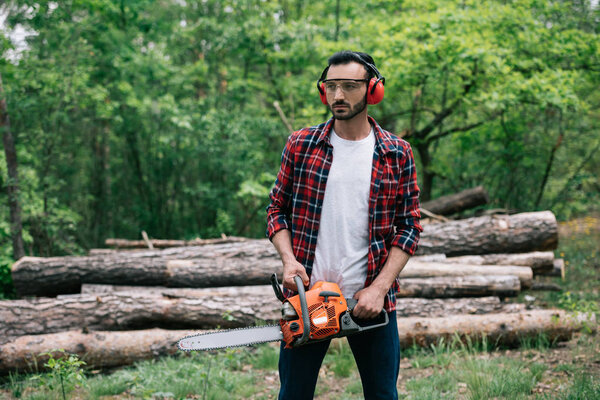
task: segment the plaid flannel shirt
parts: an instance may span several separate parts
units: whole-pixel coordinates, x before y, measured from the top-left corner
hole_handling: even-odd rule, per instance
[[[291,232],[293,251],[298,262],[305,266],[307,274],[311,275],[326,184],[332,161],[333,148],[329,141],[333,118],[326,123],[294,132],[288,139],[282,154],[281,167],[270,195],[271,202],[267,208],[267,235],[270,239],[277,232],[285,228]],[[369,121],[374,129],[376,141],[373,159],[369,203],[369,242],[366,287],[372,283],[385,263],[391,246],[396,246],[410,255],[415,253],[421,230],[416,170],[411,147],[407,142],[382,129],[370,116]],[[397,278],[386,296],[384,307],[388,312],[394,310],[396,302],[395,294],[399,283]],[[286,290],[286,296],[293,294]]]

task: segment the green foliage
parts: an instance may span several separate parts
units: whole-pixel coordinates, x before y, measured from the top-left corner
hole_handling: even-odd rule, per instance
[[[269,345],[263,345],[265,346],[260,346],[256,349],[256,353],[254,355],[250,360],[252,366],[259,369],[268,370],[276,370],[278,365],[279,355],[279,349]]]
[[[558,303],[563,308],[570,311],[582,313],[591,314],[600,312],[597,302],[590,300],[583,299],[568,291],[561,294]]]
[[[595,313],[596,317],[600,316],[600,294],[597,290],[600,284],[600,276],[598,272],[600,268],[600,254],[598,246],[600,239],[600,219],[590,216],[584,218],[561,224],[561,232],[559,246],[555,253],[555,257],[565,259],[565,279],[556,281],[562,288],[563,292],[536,292],[536,303],[541,305],[558,307],[576,313]]]
[[[559,400],[570,400],[591,399],[595,400],[600,398],[600,378],[584,374],[578,374],[565,393],[555,394],[544,398]]]
[[[426,199],[482,184],[490,193],[492,207],[526,210],[552,208],[561,220],[597,209],[600,203],[598,119],[598,10],[571,2],[426,0],[342,2],[336,15],[337,2],[190,1],[178,2],[91,0],[31,3],[27,0],[11,0],[4,5],[7,30],[20,25],[36,33],[27,37],[27,47],[17,58],[4,34],[0,36],[0,60],[9,114],[18,152],[26,253],[41,256],[79,253],[102,244],[107,237],[137,238],[143,229],[153,238],[212,237],[227,234],[262,237],[264,233],[264,210],[288,132],[272,102],[277,101],[293,129],[322,122],[329,115],[317,97],[314,84],[331,52],[345,48],[361,49],[372,53],[387,80],[385,101],[369,111],[386,129],[400,133],[412,143],[419,166],[419,183]],[[0,220],[8,220],[6,191],[0,191]],[[4,160],[1,155],[0,169],[3,186],[7,180]],[[1,246],[9,243],[3,234]]]
[[[328,352],[324,361],[324,364],[328,366],[333,372],[336,377],[345,378],[349,377],[352,373],[356,371],[356,366],[351,349],[345,340],[337,340],[332,343],[331,348]]]
[[[40,386],[45,390],[49,390],[49,394],[54,396],[59,393],[63,400],[66,400],[66,394],[71,392],[77,386],[86,386],[86,377],[81,367],[86,363],[80,360],[77,355],[72,354],[68,354],[62,349],[56,349],[39,355],[42,357],[48,357],[48,361],[43,365],[51,371],[47,374],[34,375],[32,379],[39,382]]]
[[[0,299],[15,297],[14,288],[12,282],[11,267],[14,261],[11,257],[12,253],[9,224],[4,221],[0,221],[0,295]]]

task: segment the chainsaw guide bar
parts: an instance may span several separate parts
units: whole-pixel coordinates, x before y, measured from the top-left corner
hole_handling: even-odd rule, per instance
[[[210,350],[226,348],[249,346],[262,343],[282,340],[283,336],[279,325],[270,325],[266,326],[241,328],[216,332],[210,332],[199,334],[194,334],[186,336],[178,341],[178,348],[183,351]]]

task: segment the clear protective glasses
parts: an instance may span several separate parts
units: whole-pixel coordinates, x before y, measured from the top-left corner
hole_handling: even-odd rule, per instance
[[[323,81],[326,92],[331,93],[335,93],[338,87],[345,93],[351,93],[356,91],[362,88],[362,82],[368,82],[368,79],[334,79],[330,80],[325,80]]]

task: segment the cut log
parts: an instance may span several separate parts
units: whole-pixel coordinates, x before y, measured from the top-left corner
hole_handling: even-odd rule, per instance
[[[198,246],[177,247],[161,250],[147,250],[121,251],[103,255],[55,257],[50,258],[24,257],[13,265],[12,270],[13,283],[19,296],[54,296],[60,294],[79,293],[82,283],[120,284],[146,286],[199,287],[261,285],[265,283],[273,272],[281,270],[281,262],[274,247],[268,239]]]
[[[525,305],[518,303],[509,303],[501,302],[498,296],[492,296],[465,298],[414,298],[398,296],[396,308],[398,317],[418,316],[437,317],[458,314],[477,314],[497,312],[517,312],[525,309]],[[82,295],[102,295],[116,293],[128,293],[133,296],[151,296],[160,295],[171,298],[185,298],[201,296],[204,292],[212,293],[216,289],[194,289],[184,288],[176,289],[170,288],[84,284],[82,288]],[[254,286],[252,287],[242,287],[220,288],[216,293],[225,293],[229,292],[233,295],[252,296],[263,295],[272,289],[268,286]],[[276,321],[279,315],[268,315],[261,318],[267,321]],[[515,283],[519,284],[518,279],[511,277]]]
[[[38,355],[61,347],[69,354],[76,354],[87,363],[87,368],[100,368],[127,365],[139,360],[155,358],[177,353],[175,341],[195,331],[152,329],[148,330],[117,332],[103,331],[85,333],[78,331],[28,336],[22,336],[0,346],[0,373],[36,371],[35,365],[41,366],[48,359]],[[573,333],[585,327],[595,329],[595,321],[592,316],[575,316],[560,310],[534,310],[518,313],[506,314],[469,315],[438,318],[397,318],[401,347],[406,348],[414,345],[427,347],[442,340],[450,344],[456,337],[462,341],[477,340],[483,337],[491,344],[514,346],[526,339],[534,339],[543,334],[552,342],[570,339]]]
[[[422,203],[420,207],[433,213],[441,215],[449,215],[486,204],[489,202],[489,197],[487,191],[481,186],[479,186],[474,188],[465,190],[455,194],[444,196]]]
[[[539,275],[555,277],[559,277],[564,280],[565,278],[565,263],[563,259],[555,259],[553,262],[553,267],[551,270],[539,273]]]
[[[472,315],[456,316],[444,318],[403,318],[398,324],[401,346],[405,348],[414,345],[428,347],[443,339],[445,343],[450,343],[457,337],[464,343],[468,342],[468,338],[477,340],[485,337],[488,343],[495,345],[511,346],[519,345],[521,341],[528,338],[533,339],[543,333],[550,342],[569,340],[574,332],[584,329],[596,330],[595,314],[571,314],[561,310],[531,310],[519,313]]]
[[[451,298],[452,297],[477,297],[488,296],[511,297],[517,296],[520,291],[521,287],[518,276],[510,275],[474,275],[470,276],[447,276],[427,278],[414,278],[402,279],[400,283],[400,288],[397,297]]]
[[[529,290],[536,291],[555,291],[559,292],[563,290],[560,286],[554,283],[539,281],[534,280],[533,284]]]
[[[20,296],[51,296],[68,293],[78,293],[82,283],[122,284],[148,286],[192,287],[237,286],[264,284],[272,272],[281,270],[281,261],[272,244],[266,239],[198,246],[177,247],[161,250],[142,250],[118,252],[84,257],[60,257],[46,258],[24,257],[12,266],[13,285]],[[484,217],[446,223],[427,225],[421,238],[419,251],[423,254],[433,254],[444,253],[448,255],[521,252],[555,245],[556,221],[551,212],[538,212],[499,217]]]
[[[487,265],[465,265],[433,262],[425,263],[414,262],[410,260],[401,272],[399,276],[401,280],[408,278],[452,277],[460,276],[465,277],[479,275],[513,275],[519,278],[521,287],[526,288],[530,287],[533,279],[533,273],[531,267],[502,265],[503,266]]]
[[[143,296],[138,293],[116,293],[104,295],[72,295],[59,298],[44,298],[29,300],[9,300],[0,302],[0,343],[8,338],[24,335],[59,332],[75,329],[102,330],[125,330],[144,329],[157,327],[172,329],[197,329],[221,327],[230,328],[250,325],[261,319],[271,321],[279,320],[282,308],[269,287],[263,287],[260,295],[250,295],[240,291],[238,296],[232,295],[230,288],[219,291],[205,290],[183,298],[173,298],[153,295]],[[248,293],[253,291],[258,288],[249,288]]]
[[[270,286],[229,287],[209,289],[184,289],[123,287],[104,285],[84,285],[85,295],[63,295],[56,298],[43,298],[27,300],[14,300],[0,301],[0,343],[16,336],[58,332],[76,329],[99,330],[127,330],[159,327],[173,329],[191,329],[225,327],[241,327],[251,325],[258,321],[277,322],[281,315],[281,304],[276,299]],[[486,298],[434,300],[404,298],[397,301],[398,316],[438,316],[462,313],[506,312],[518,310],[514,305],[502,303],[496,296]]]
[[[145,240],[133,240],[114,238],[109,238],[105,240],[105,245],[108,247],[113,247],[119,249],[145,249],[150,247],[149,243],[155,248],[164,248],[188,246],[198,246],[212,244],[232,243],[244,241],[249,239],[243,237],[227,236],[223,238],[200,239],[186,240],[151,239]]]
[[[33,258],[26,257],[13,266],[13,279],[20,294],[56,295],[60,293],[69,293],[80,292],[82,283],[125,284],[145,286],[192,287],[242,286],[263,284],[271,273],[281,269],[281,263],[272,246],[263,248],[260,240],[245,245],[253,244],[262,250],[253,255],[249,252],[244,256],[221,254],[212,258],[199,258],[183,260],[169,260],[165,257],[147,257],[141,252],[123,254],[91,257]],[[521,280],[521,286],[526,288],[530,285],[532,278],[531,268],[515,266],[473,266],[431,262],[427,263],[410,260],[399,277],[463,276],[468,275],[517,275]],[[26,278],[36,283],[26,285]],[[86,265],[79,269],[78,265]]]
[[[7,374],[11,372],[37,372],[43,369],[43,364],[48,361],[48,357],[40,354],[63,348],[67,354],[77,354],[81,360],[86,361],[86,368],[106,368],[130,365],[137,361],[156,358],[177,353],[176,341],[183,337],[198,331],[182,330],[151,329],[147,330],[116,332],[96,332],[84,333],[80,330],[49,334],[22,336],[0,346],[0,374]],[[61,357],[62,353],[54,352],[52,356]]]
[[[543,274],[552,270],[554,263],[554,254],[550,251],[544,252],[535,252],[510,254],[496,254],[474,255],[450,257],[444,257],[444,255],[438,255],[412,257],[412,259],[419,262],[422,257],[427,261],[427,257],[431,257],[430,261],[435,261],[444,263],[448,263],[468,265],[503,265],[526,266],[530,267],[535,275]]]
[[[488,216],[471,218],[443,223],[426,224],[419,243],[418,255],[443,253],[447,256],[474,255],[500,253],[520,253],[555,249],[558,242],[557,223],[554,214],[550,211],[543,211],[500,216]]]

